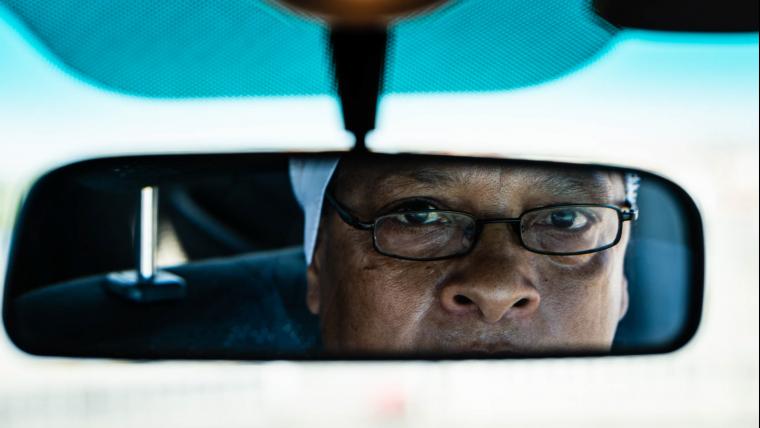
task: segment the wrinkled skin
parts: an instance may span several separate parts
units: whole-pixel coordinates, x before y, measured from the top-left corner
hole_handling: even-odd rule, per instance
[[[320,317],[325,350],[330,352],[391,353],[528,353],[533,352],[602,351],[610,349],[617,325],[628,305],[627,283],[622,271],[629,231],[626,221],[619,245],[597,253],[574,256],[546,256],[524,250],[511,228],[503,224],[487,225],[473,250],[467,256],[437,261],[410,261],[384,256],[374,250],[370,233],[350,227],[328,205],[324,212],[313,261],[307,271],[307,306]],[[620,174],[589,171],[568,171],[519,167],[493,163],[465,164],[461,162],[376,162],[342,161],[335,179],[335,197],[361,219],[370,221],[390,205],[408,197],[425,197],[436,201],[435,208],[465,211],[480,217],[517,217],[526,209],[557,203],[601,203],[622,205],[626,193]]]

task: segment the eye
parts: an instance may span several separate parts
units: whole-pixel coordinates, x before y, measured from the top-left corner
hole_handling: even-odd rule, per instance
[[[400,222],[404,224],[411,225],[425,225],[437,223],[440,223],[443,218],[438,212],[432,211],[416,211],[414,212],[402,213],[399,217]]]
[[[443,219],[440,213],[436,211],[438,207],[432,204],[430,201],[418,199],[405,201],[395,206],[391,211],[398,214],[397,218],[400,223],[407,225],[427,225],[435,223],[440,223]]]
[[[572,208],[552,209],[541,222],[545,225],[553,227],[557,229],[570,230],[576,230],[584,228],[589,222],[589,217],[580,210]]]

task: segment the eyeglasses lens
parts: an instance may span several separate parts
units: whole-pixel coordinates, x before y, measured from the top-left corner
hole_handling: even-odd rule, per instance
[[[549,253],[568,254],[591,251],[605,247],[613,243],[618,235],[620,225],[618,213],[615,209],[606,207],[570,206],[549,208],[528,212],[521,217],[521,233],[524,244],[530,250]]]
[[[375,244],[379,251],[386,254],[411,259],[432,259],[452,256],[466,252],[474,242],[476,225],[475,219],[465,214],[442,211],[416,211],[387,215],[376,220],[375,227]]]

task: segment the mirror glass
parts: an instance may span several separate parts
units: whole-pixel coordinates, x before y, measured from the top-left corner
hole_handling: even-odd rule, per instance
[[[676,184],[646,172],[601,166],[438,156],[333,153],[316,155],[259,154],[155,156],[97,159],[66,166],[41,177],[27,197],[16,228],[5,288],[4,321],[13,342],[24,351],[44,355],[132,358],[297,359],[410,358],[474,358],[655,353],[676,350],[694,335],[701,311],[703,259],[701,220],[692,199]]]

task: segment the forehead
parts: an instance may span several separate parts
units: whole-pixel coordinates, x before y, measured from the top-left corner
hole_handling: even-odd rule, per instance
[[[336,174],[336,184],[339,188],[377,192],[391,192],[400,188],[442,188],[483,187],[496,186],[500,189],[523,188],[562,193],[570,193],[615,194],[623,190],[623,182],[621,174],[600,169],[576,168],[553,166],[535,166],[495,161],[444,159],[386,159],[373,160],[365,159],[350,159],[342,162]]]

